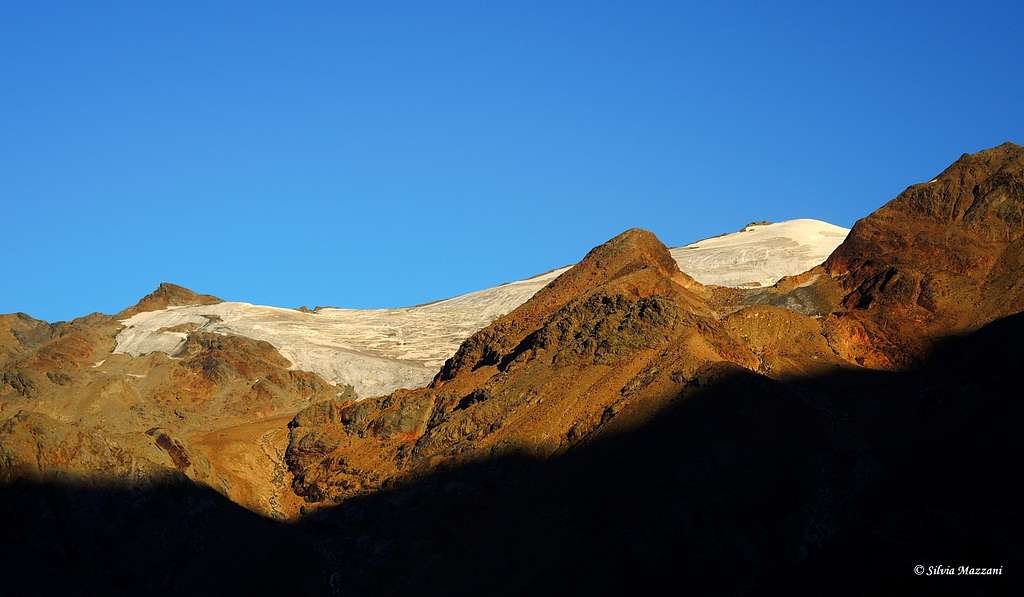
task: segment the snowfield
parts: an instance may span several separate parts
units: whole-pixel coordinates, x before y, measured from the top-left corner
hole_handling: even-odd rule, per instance
[[[126,327],[117,335],[115,352],[137,356],[153,352],[163,352],[173,356],[183,347],[188,333],[167,330],[183,324],[192,324],[203,331],[243,336],[269,342],[298,369],[312,371],[334,383],[351,385],[361,397],[387,394],[398,388],[414,388],[427,384],[464,339],[501,315],[510,312],[567,269],[563,268],[543,275],[425,305],[405,308],[368,310],[324,308],[314,313],[238,302],[176,307],[140,313],[122,322]]]
[[[783,222],[748,226],[742,231],[708,239],[670,250],[682,270],[701,283],[735,287],[770,286],[783,277],[801,273],[821,264],[846,237],[850,230],[814,219],[797,219]]]
[[[125,327],[117,336],[115,352],[137,356],[159,351],[173,356],[181,350],[187,337],[184,327],[216,333],[237,335],[267,341],[298,369],[311,371],[336,384],[350,384],[361,397],[387,394],[396,389],[420,387],[428,383],[465,338],[517,307],[565,271],[568,266],[539,276],[424,305],[391,309],[354,309],[324,308],[314,313],[238,302],[176,307],[141,313],[122,321]],[[702,283],[729,286],[771,285],[781,277],[801,273],[823,262],[849,231],[822,221],[803,219],[773,224],[748,226],[744,230],[670,250],[682,270]]]

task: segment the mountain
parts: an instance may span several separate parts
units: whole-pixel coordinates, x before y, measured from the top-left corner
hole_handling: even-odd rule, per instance
[[[913,186],[856,224],[848,236],[815,221],[749,225],[740,232],[671,250],[645,230],[630,229],[590,251],[579,263],[538,278],[399,312],[397,327],[380,324],[388,312],[306,312],[223,302],[168,285],[116,317],[96,315],[58,324],[5,315],[0,390],[0,472],[9,542],[0,544],[6,579],[32,575],[35,593],[86,594],[101,586],[143,593],[196,593],[258,587],[308,594],[617,594],[678,588],[699,594],[1011,594],[1012,574],[1024,561],[1018,506],[1024,494],[1011,479],[1020,450],[1016,368],[1021,359],[1024,211],[1024,148],[1009,144],[962,157],[931,182]],[[422,386],[367,396],[302,364],[324,336],[323,363],[400,354],[440,365]],[[999,569],[999,578],[921,578],[913,572],[916,564]],[[453,344],[428,355],[405,334],[423,328]],[[237,506],[290,523],[270,526]],[[250,578],[236,555],[256,563]],[[401,330],[385,341],[374,330]],[[329,332],[314,330],[336,317]],[[98,536],[103,550],[86,548]]]
[[[9,478],[67,474],[90,481],[139,481],[173,473],[209,485],[247,508],[275,517],[294,517],[305,502],[292,490],[293,480],[283,458],[289,443],[288,420],[309,404],[387,394],[398,388],[426,386],[467,337],[516,308],[571,269],[562,268],[539,276],[425,305],[400,309],[362,310],[325,308],[309,311],[228,302],[165,282],[132,306],[111,317],[95,314],[65,323],[49,324],[22,314],[5,316],[0,376],[0,477]],[[721,236],[736,247],[731,261],[754,268],[776,260],[784,270],[793,256],[813,253],[809,237],[836,227],[814,221],[804,220],[756,227]],[[699,264],[707,261],[702,250],[683,247],[675,262],[690,263],[704,275],[716,275]],[[718,247],[715,260],[728,259],[729,250]],[[821,237],[837,245],[839,237]]]
[[[246,337],[269,342],[298,369],[314,372],[333,383],[352,386],[360,397],[384,395],[398,389],[425,386],[466,337],[519,306],[570,268],[561,268],[534,277],[424,305],[402,308],[369,310],[322,308],[313,311],[276,308],[186,295],[182,288],[168,301],[169,284],[142,300],[137,306],[122,313],[124,328],[117,336],[114,353],[138,356],[160,351],[173,356],[185,344],[188,333],[195,330]],[[803,220],[749,225],[742,230],[671,250],[671,255],[682,269],[704,284],[735,286],[771,285],[784,276],[795,275],[823,262],[849,231],[817,220]]]
[[[634,228],[601,245],[519,307],[468,338],[427,387],[349,403],[335,401],[312,406],[295,416],[287,456],[297,493],[313,503],[348,498],[408,475],[416,476],[436,465],[521,452],[548,458],[595,438],[636,428],[665,408],[691,385],[740,369],[777,377],[825,373],[858,365],[845,359],[831,347],[824,320],[770,305],[741,306],[741,299],[749,290],[708,288],[681,272],[671,252],[650,233]]]
[[[388,578],[378,561],[403,562],[403,576],[386,584],[391,591],[491,593],[515,577],[517,592],[558,593],[568,590],[605,594],[663,585],[681,573],[691,586],[729,594],[770,593],[793,585],[784,570],[815,578],[811,562],[838,575],[846,561],[871,550],[875,569],[831,593],[871,593],[897,586],[916,593],[911,568],[919,561],[1022,562],[1019,524],[1004,521],[1021,495],[1000,472],[1020,450],[1013,426],[1021,407],[1010,391],[1022,316],[1012,307],[1024,270],[976,266],[999,263],[1024,229],[1015,215],[1024,203],[1021,147],[1004,146],[961,159],[975,176],[966,186],[992,214],[972,216],[986,227],[955,217],[943,221],[940,235],[919,204],[889,219],[897,233],[916,242],[893,253],[896,232],[854,235],[906,204],[915,186],[860,222],[825,264],[765,288],[708,288],[680,271],[670,251],[648,232],[631,229],[596,249],[518,308],[468,338],[427,387],[354,402],[334,401],[312,405],[294,417],[286,458],[296,492],[318,511],[308,524],[328,528],[332,553],[359,552],[358,542],[373,537],[387,547],[358,561]],[[966,320],[949,316],[965,308],[955,300],[922,306],[919,292],[904,292],[873,277],[894,267],[969,293],[998,270],[999,283],[980,286],[999,297],[975,295],[982,314]],[[958,271],[934,258],[955,258],[965,237],[986,239],[989,255]],[[1007,304],[1010,317],[994,322],[985,315],[985,304]],[[470,576],[436,573],[456,560],[465,562]],[[878,288],[887,300],[863,302],[864,288]],[[975,585],[984,594],[999,592],[1004,585]],[[373,594],[373,587],[353,581],[356,593]],[[499,561],[486,556],[497,545],[506,546]],[[800,593],[813,591],[813,583],[800,578]],[[358,520],[355,537],[342,531]],[[912,317],[921,308],[933,318]],[[524,538],[543,536],[543,546]]]
[[[518,308],[467,339],[427,388],[349,403],[321,403],[302,412],[294,419],[287,460],[294,475],[296,492],[314,502],[361,493],[405,468],[520,450],[549,455],[590,433],[625,407],[646,397],[642,391],[659,377],[692,375],[702,364],[722,360],[722,354],[744,354],[752,367],[756,359],[725,333],[702,296],[704,288],[680,271],[666,248],[649,232],[632,229],[600,246]],[[345,462],[343,467],[324,466],[329,462]]]

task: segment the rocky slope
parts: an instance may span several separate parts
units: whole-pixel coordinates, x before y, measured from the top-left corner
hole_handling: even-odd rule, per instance
[[[446,364],[430,387],[347,404],[327,403],[305,410],[294,419],[288,461],[296,478],[296,491],[316,501],[371,490],[402,467],[525,450],[550,455],[575,439],[582,439],[635,401],[667,399],[703,364],[722,359],[722,353],[742,355],[752,367],[756,359],[725,333],[700,295],[704,288],[680,271],[666,248],[648,232],[632,229],[604,244],[517,309],[469,338]]]
[[[1021,276],[1024,249],[1024,149],[1009,143],[972,155],[964,155],[932,181],[912,186],[899,196],[855,225],[850,235],[830,257],[823,268],[843,289],[842,309],[846,310],[851,325],[862,328],[875,337],[872,349],[883,353],[883,358],[899,364],[923,355],[931,340],[953,333],[974,329],[997,318],[1024,310],[1024,281]]]
[[[596,249],[514,311],[467,339],[427,388],[349,403],[332,402],[311,407],[295,417],[287,459],[295,478],[295,491],[313,502],[351,497],[407,475],[420,475],[436,466],[519,452],[548,458],[601,435],[625,432],[648,421],[704,375],[712,375],[724,366],[743,368],[778,377],[827,371],[852,365],[830,348],[822,321],[774,306],[756,306],[737,310],[721,292],[715,293],[681,272],[669,251],[649,232],[631,229]]]

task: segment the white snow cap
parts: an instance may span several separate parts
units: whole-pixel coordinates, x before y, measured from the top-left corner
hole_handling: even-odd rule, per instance
[[[682,270],[701,283],[735,287],[770,286],[783,277],[801,273],[821,264],[848,235],[849,229],[812,219],[796,219],[777,223],[753,224],[738,232],[708,239],[682,247],[670,250]]]

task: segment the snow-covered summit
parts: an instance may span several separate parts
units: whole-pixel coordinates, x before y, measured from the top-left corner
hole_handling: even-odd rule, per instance
[[[783,277],[804,272],[822,263],[849,233],[848,229],[815,219],[798,219],[775,223],[750,224],[741,231],[707,239],[670,250],[682,270],[701,283],[735,287],[770,286]]]
[[[298,369],[312,371],[333,382],[352,385],[360,397],[384,395],[398,388],[420,387],[428,383],[463,340],[498,317],[516,308],[569,268],[565,267],[534,277],[424,305],[392,309],[350,309],[326,308],[310,312],[236,302],[174,307],[139,313],[123,321],[125,328],[118,334],[115,352],[135,355],[162,352],[173,355],[184,346],[186,328],[244,336],[269,342]],[[849,230],[816,220],[794,220],[780,223],[751,225],[740,231],[670,250],[682,270],[704,284],[732,286],[770,285],[783,276],[800,273],[820,264],[845,237]]]

